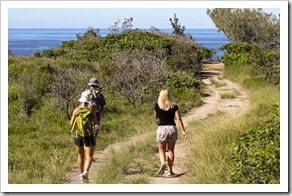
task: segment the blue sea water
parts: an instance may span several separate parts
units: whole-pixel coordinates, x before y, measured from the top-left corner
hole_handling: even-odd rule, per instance
[[[76,40],[76,35],[78,34],[83,35],[88,29],[8,29],[8,49],[11,50],[14,55],[19,56],[24,56],[33,55],[35,52],[57,47],[62,44],[63,41]],[[186,29],[184,33],[189,34],[196,40],[196,42],[208,48],[212,48],[216,49],[217,53],[216,55],[221,56],[223,55],[223,51],[218,50],[223,45],[229,42],[228,40],[222,32],[218,33],[216,29]],[[99,34],[103,37],[111,32],[107,29],[101,29]],[[172,33],[172,29],[161,29],[162,32]]]

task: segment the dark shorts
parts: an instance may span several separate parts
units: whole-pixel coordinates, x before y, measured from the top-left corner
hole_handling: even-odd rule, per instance
[[[94,146],[95,144],[95,139],[93,135],[86,137],[78,136],[74,136],[74,143],[75,145],[81,147],[79,146],[83,146],[85,145],[87,147]]]

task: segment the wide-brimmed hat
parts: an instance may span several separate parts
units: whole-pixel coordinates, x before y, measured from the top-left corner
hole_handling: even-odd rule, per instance
[[[93,101],[92,97],[91,99],[90,97],[90,93],[88,91],[84,91],[84,93],[83,91],[79,100],[79,102],[83,103],[84,102],[89,103]]]
[[[99,83],[97,79],[95,78],[91,78],[88,84],[88,86],[93,86],[91,85],[99,86]]]

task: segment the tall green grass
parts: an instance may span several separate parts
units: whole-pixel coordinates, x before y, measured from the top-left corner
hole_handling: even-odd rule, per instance
[[[159,165],[159,159],[153,155],[157,153],[157,148],[155,138],[155,130],[153,130],[153,133],[148,134],[145,138],[141,138],[141,140],[135,143],[130,144],[125,146],[121,146],[121,150],[116,152],[117,151],[111,151],[109,160],[107,162],[101,169],[96,176],[95,183],[100,184],[113,184],[117,183],[130,184],[146,184],[148,181],[148,177],[155,175],[156,171]],[[145,130],[146,127],[142,128]]]
[[[29,118],[22,118],[22,112],[16,116],[12,116],[11,119],[20,119],[17,121],[9,121],[9,128],[8,147],[9,171],[8,182],[11,184],[54,184],[63,183],[65,175],[76,165],[77,159],[77,153],[73,141],[73,136],[70,132],[69,120],[64,118],[57,109],[52,106],[48,97],[44,97],[40,108],[33,113]],[[109,145],[118,142],[127,140],[133,136],[142,135],[146,133],[155,133],[157,121],[153,116],[154,104],[143,104],[136,108],[124,102],[108,101],[106,107],[106,111],[102,117],[100,132],[97,140],[96,151],[100,151],[104,149]],[[141,152],[145,152],[146,147],[152,143],[156,146],[155,136],[152,136],[153,141],[149,142]],[[134,179],[128,183],[140,183],[146,181],[141,179]],[[191,106],[187,104],[183,108],[188,108]],[[13,107],[15,103],[11,102],[9,104]],[[156,163],[159,165],[158,158]]]
[[[209,116],[207,119],[198,121],[192,122],[188,128],[190,134],[189,135],[192,144],[190,152],[188,152],[189,161],[188,162],[188,166],[190,169],[190,183],[197,184],[222,184],[230,182],[229,176],[229,172],[230,164],[228,161],[229,157],[232,152],[232,148],[238,132],[243,127],[244,122],[241,118],[230,120],[225,120],[229,117],[221,113],[220,115]]]
[[[25,124],[13,122],[9,124],[9,151],[8,155],[9,161],[9,174],[8,179],[10,184],[58,184],[64,182],[65,174],[72,169],[77,162],[77,153],[73,141],[73,136],[70,132],[69,120],[63,118],[59,112],[53,108],[48,104],[46,104],[32,115]],[[140,135],[151,132],[155,133],[156,127],[156,121],[153,116],[153,110],[152,105],[147,104],[135,109],[125,104],[114,113],[106,113],[102,117],[100,133],[97,140],[96,151],[102,150],[112,143],[127,140],[130,136]],[[113,110],[114,104],[108,103],[105,109]],[[140,181],[137,179],[137,183]]]
[[[100,133],[97,142],[96,150],[104,150],[109,144],[127,140],[133,136],[142,134],[156,129],[152,126],[157,122],[153,117],[153,108],[162,86],[175,87],[173,94],[178,101],[181,111],[186,111],[193,106],[201,104],[201,82],[190,76],[198,72],[194,67],[201,68],[200,58],[192,58],[199,55],[200,48],[192,41],[192,46],[189,45],[189,39],[180,40],[168,35],[162,36],[144,32],[135,31],[120,35],[113,35],[104,39],[99,37],[79,38],[77,42],[71,41],[64,43],[58,48],[46,50],[31,57],[9,57],[8,116],[9,121],[8,136],[8,164],[9,170],[8,182],[12,184],[40,184],[63,183],[65,174],[76,165],[77,153],[73,141],[73,136],[70,132],[69,119],[72,114],[72,110],[76,107],[79,94],[87,85],[88,78],[98,77],[103,85],[102,91],[107,101],[106,111],[102,117]],[[134,80],[129,79],[128,84],[124,85],[125,80],[120,78],[122,82],[110,80],[113,70],[119,69],[119,60],[114,58],[108,58],[113,48],[119,48],[128,53],[134,48],[144,48],[145,44],[144,40],[148,40],[146,45],[152,46],[147,48],[141,57],[147,61],[152,59],[150,53],[163,50],[167,52],[171,48],[179,52],[174,52],[169,56],[165,65],[169,69],[170,77],[174,77],[169,84],[162,78],[155,82],[149,87],[143,85],[139,87],[133,84],[134,92],[124,86],[131,85]],[[134,99],[136,108],[129,104],[129,100],[120,94],[126,92]],[[138,80],[147,80],[149,75],[142,72],[137,75]],[[110,38],[106,51],[102,42]],[[129,38],[126,44],[117,40],[124,40],[125,36]],[[181,66],[188,60],[188,66]],[[176,75],[179,70],[185,73]],[[136,179],[137,184],[142,180]],[[186,75],[185,72],[193,72]],[[183,56],[187,58],[176,58]],[[182,47],[185,52],[181,52]],[[146,99],[141,100],[142,96]]]
[[[73,142],[73,135],[71,140],[69,132],[69,122],[60,116],[59,113],[52,108],[46,105],[32,116],[25,124],[17,123],[9,123],[8,152],[9,167],[8,170],[8,183],[13,184],[51,184],[60,183],[64,177],[64,171],[67,171],[72,168],[75,158],[76,151]]]
[[[236,149],[240,137],[250,129],[257,131],[261,131],[258,128],[264,126],[266,122],[270,120],[270,114],[273,110],[275,104],[279,104],[279,87],[268,84],[265,80],[251,76],[250,67],[245,66],[241,67],[227,67],[225,70],[225,77],[239,83],[249,91],[249,97],[251,105],[245,113],[241,116],[234,118],[225,115],[215,116],[209,116],[209,118],[205,120],[192,123],[189,128],[190,129],[192,144],[191,150],[189,153],[189,159],[188,164],[191,169],[190,176],[190,183],[199,184],[224,184],[235,183],[237,182],[231,179],[231,171],[238,166],[231,159],[232,155]],[[245,183],[253,183],[259,181],[246,180]],[[278,181],[276,176],[270,183],[275,183]],[[241,176],[241,178],[247,178],[247,176]],[[259,161],[255,159],[254,161]]]

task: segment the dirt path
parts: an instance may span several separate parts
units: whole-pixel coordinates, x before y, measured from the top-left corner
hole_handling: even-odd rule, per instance
[[[207,64],[203,66],[203,82],[207,85],[208,91],[207,91],[203,101],[204,103],[201,107],[192,109],[182,118],[187,132],[187,128],[190,121],[206,118],[210,114],[220,111],[231,116],[235,116],[246,110],[249,105],[247,92],[240,86],[230,81],[223,78],[224,65],[220,63],[221,64]],[[185,142],[179,142],[175,148],[175,154],[174,171],[177,175],[177,177],[169,177],[165,175],[157,177],[152,177],[148,180],[150,184],[182,184],[187,182],[188,169],[185,167],[187,147],[189,144],[190,140],[186,140]],[[109,150],[119,150],[120,146],[127,147],[136,142],[145,138],[145,136],[139,136],[130,138],[125,142],[115,143],[109,146],[104,150],[99,152],[95,152],[94,161],[89,172],[92,174],[96,174],[103,163],[108,159]],[[78,169],[76,165],[71,172],[69,172],[66,176],[65,184],[76,184],[83,183],[77,178],[78,174]],[[222,99],[221,94],[237,94],[237,98],[227,99]],[[213,85],[214,81],[219,84],[223,84],[220,87]],[[90,176],[90,178],[94,180],[94,176]],[[91,179],[89,183],[94,183]]]
[[[203,66],[203,81],[207,86],[208,90],[205,94],[204,103],[201,107],[192,109],[183,117],[183,121],[187,131],[187,127],[190,121],[195,120],[203,119],[208,117],[208,115],[216,112],[220,111],[229,116],[234,116],[239,115],[247,109],[249,105],[248,95],[245,89],[234,83],[228,80],[223,79],[223,74],[224,66],[221,62],[221,64],[207,64]],[[190,146],[190,139],[180,143],[175,146],[175,159],[173,169],[177,176],[178,177],[169,177],[166,175],[159,177],[154,177],[150,179],[150,184],[187,184],[188,174],[189,170],[185,167],[186,159],[186,152],[188,152],[188,146]],[[239,93],[238,97],[231,99],[222,99],[220,94],[225,94],[228,93]],[[221,87],[217,87],[210,81],[215,81],[223,85]]]

